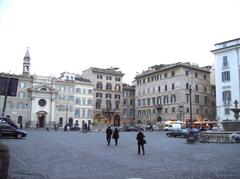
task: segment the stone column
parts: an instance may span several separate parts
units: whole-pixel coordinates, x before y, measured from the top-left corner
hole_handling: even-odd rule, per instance
[[[31,125],[30,123],[31,126],[29,127],[33,126],[31,127],[36,127],[37,122],[38,122],[36,118],[35,120],[35,97],[32,97],[31,100],[31,109],[30,110],[31,112],[30,117],[31,115],[30,121],[31,119]]]
[[[51,99],[51,110],[50,108],[51,115],[51,119],[50,119],[52,122],[55,121],[55,117],[54,119],[55,115],[55,94],[52,94]]]

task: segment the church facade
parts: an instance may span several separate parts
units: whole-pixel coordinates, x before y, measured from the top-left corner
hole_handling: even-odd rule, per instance
[[[83,78],[79,75],[65,72],[58,78],[50,76],[30,75],[30,59],[29,50],[26,51],[23,62],[23,72],[21,75],[17,75],[1,73],[0,77],[6,78],[13,77],[18,79],[17,96],[8,96],[6,102],[6,107],[3,111],[4,96],[0,96],[0,104],[3,115],[11,118],[14,122],[19,124],[22,123],[24,127],[36,127],[43,128],[47,125],[59,124],[59,126],[63,126],[67,123],[69,126],[78,125],[81,127],[84,122],[91,126],[93,121],[93,85],[90,80]]]

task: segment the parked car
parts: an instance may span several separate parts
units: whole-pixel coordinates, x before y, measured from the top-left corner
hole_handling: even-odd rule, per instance
[[[172,137],[181,137],[186,138],[188,136],[189,132],[189,130],[185,128],[181,128],[179,129],[175,129],[166,133],[167,136]]]
[[[128,132],[138,131],[136,130],[138,130],[136,126],[125,126],[124,130]]]
[[[73,131],[80,131],[80,127],[78,126],[70,126],[70,130]]]
[[[23,130],[16,128],[13,126],[5,122],[0,122],[0,136],[3,136],[14,137],[18,139],[20,139],[27,136],[27,132]]]
[[[197,136],[199,132],[199,130],[195,128],[190,129],[188,128],[181,128],[179,129],[175,129],[171,131],[167,132],[166,133],[167,136],[172,137],[182,137],[187,138],[190,134],[191,131],[193,133],[191,134],[195,137],[197,137]]]
[[[18,129],[20,127],[18,125],[13,122],[10,118],[6,117],[0,117],[0,122],[4,122],[3,121],[14,127]]]
[[[171,125],[164,127],[164,131],[169,131],[173,130],[180,129],[182,128],[181,124],[171,124]]]

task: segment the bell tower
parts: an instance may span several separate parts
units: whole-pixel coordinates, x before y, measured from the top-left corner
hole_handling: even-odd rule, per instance
[[[30,58],[31,60],[29,52],[29,48],[28,47],[24,57],[23,62],[23,73],[21,74],[25,75],[29,75],[30,71]]]

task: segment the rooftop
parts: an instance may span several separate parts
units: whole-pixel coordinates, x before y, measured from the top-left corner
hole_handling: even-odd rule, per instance
[[[196,64],[192,63],[192,64],[189,62],[177,62],[179,63],[167,64],[162,64],[151,66],[148,68],[149,69],[144,71],[140,74],[136,75],[136,77],[134,78],[142,77],[142,76],[158,72],[168,70],[172,68],[176,68],[178,66],[184,66],[190,68],[194,68],[194,69],[202,71],[209,72],[210,66],[200,67]]]

